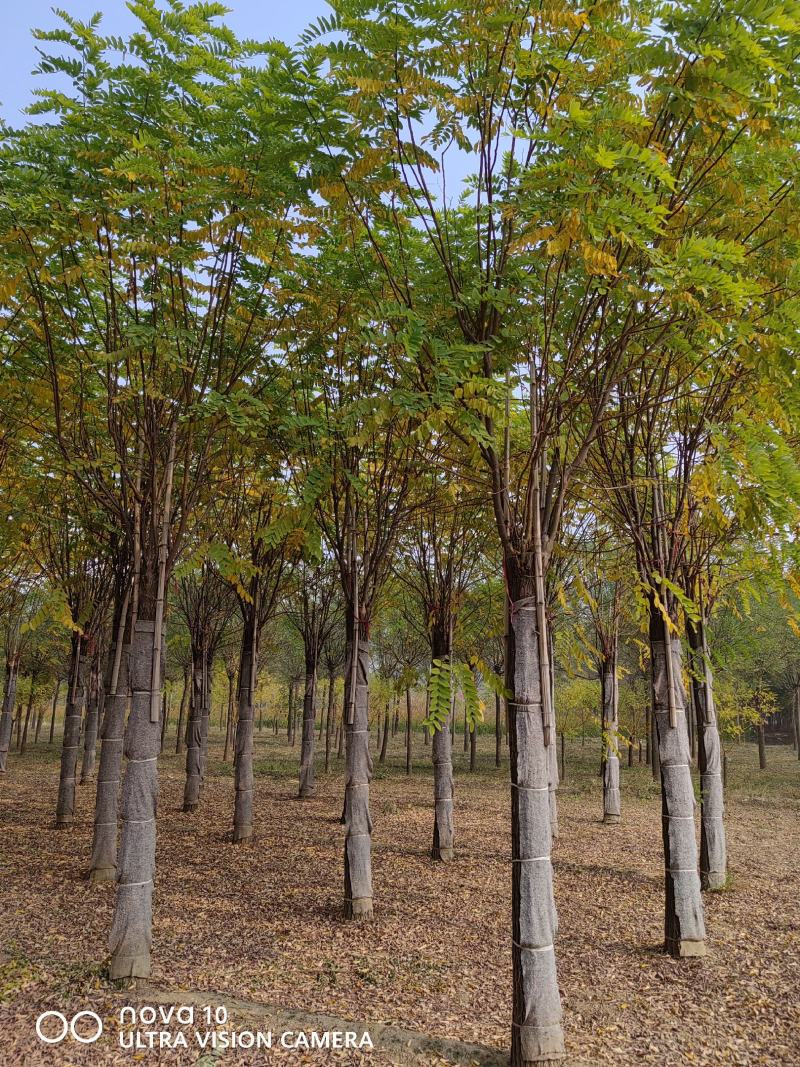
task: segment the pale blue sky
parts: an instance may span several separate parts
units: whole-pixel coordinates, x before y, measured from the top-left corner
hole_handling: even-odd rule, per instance
[[[86,19],[99,10],[103,12],[102,29],[107,33],[126,34],[135,24],[135,20],[127,8],[124,0],[0,0],[0,116],[13,126],[21,125],[25,120],[21,112],[32,100],[32,91],[44,80],[31,74],[38,61],[35,42],[31,35],[31,28],[51,29],[60,24],[52,10],[54,6],[62,8],[77,18]],[[325,0],[226,0],[226,6],[232,10],[225,20],[238,35],[261,40],[276,37],[293,42],[310,22],[330,10]]]

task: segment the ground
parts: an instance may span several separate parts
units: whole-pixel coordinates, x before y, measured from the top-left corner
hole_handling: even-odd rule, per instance
[[[342,920],[342,763],[327,777],[319,770],[316,798],[297,801],[297,753],[265,727],[257,739],[256,838],[246,847],[230,844],[233,776],[215,736],[200,812],[183,815],[181,761],[170,751],[162,759],[152,980],[147,987],[119,991],[107,983],[103,970],[114,888],[85,881],[90,845],[94,786],[79,789],[76,824],[67,832],[53,829],[59,753],[45,744],[11,761],[0,788],[0,1061],[3,1065],[160,1063],[224,1065],[505,1063],[509,1037],[511,975],[508,763],[495,770],[492,735],[481,736],[478,772],[470,774],[457,736],[457,861],[446,866],[428,858],[432,827],[429,752],[415,736],[417,767],[411,781],[404,776],[401,734],[393,739],[388,766],[377,765],[373,788],[375,920],[354,924]],[[795,1067],[800,1063],[800,763],[788,746],[770,745],[768,770],[759,773],[756,748],[747,744],[729,746],[727,825],[731,879],[729,889],[705,897],[709,953],[704,959],[676,961],[661,954],[663,883],[658,793],[646,765],[622,769],[623,821],[612,828],[601,824],[597,738],[567,744],[567,777],[560,790],[560,837],[555,850],[555,882],[560,924],[557,946],[569,1065],[755,1065]],[[117,1025],[121,1006],[223,1005],[234,1029],[283,1032],[368,1029],[374,1052],[246,1051],[120,1050]],[[47,1008],[71,1014],[88,1007],[108,1020],[98,1044],[42,1045],[34,1035],[35,1019]]]

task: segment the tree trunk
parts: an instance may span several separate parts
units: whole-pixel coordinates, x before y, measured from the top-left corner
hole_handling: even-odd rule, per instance
[[[327,706],[326,689],[326,683],[323,681],[320,703],[320,710],[318,740],[320,742],[322,741],[326,715],[324,710]]]
[[[696,717],[701,800],[700,874],[702,889],[721,889],[726,883],[726,837],[724,823],[724,790],[723,785],[721,747],[713,695],[713,677],[706,646],[703,623],[693,624],[689,620],[687,630],[691,654],[691,675]]]
[[[345,714],[347,736],[346,751],[345,824],[346,828],[344,863],[344,918],[373,918],[373,902],[371,854],[372,824],[369,807],[369,789],[373,771],[372,759],[369,750],[368,709],[369,650],[366,625],[358,622],[349,607],[347,623],[347,664],[345,672]],[[350,694],[355,681],[355,694]],[[356,670],[352,670],[354,658]]]
[[[62,746],[59,787],[56,812],[56,828],[63,828],[71,825],[74,816],[75,786],[78,754],[80,747],[80,736],[82,713],[85,695],[87,640],[77,635],[73,635]]]
[[[290,680],[288,690],[287,721],[287,744],[291,744],[293,732],[293,716],[294,694],[294,680]]]
[[[385,712],[382,740],[379,758],[379,762],[383,764],[386,758],[390,726],[390,703],[387,701]]]
[[[601,666],[601,683],[603,707],[604,738],[603,787],[603,822],[607,824],[615,824],[620,822],[621,812],[618,722],[618,695],[616,671],[616,656],[614,652],[602,655]]]
[[[7,773],[7,759],[12,736],[13,724],[13,711],[16,695],[19,664],[19,653],[17,652],[9,657],[6,663],[3,702],[0,717],[0,773]]]
[[[233,720],[233,711],[235,680],[235,672],[231,671],[228,674],[228,696],[225,727],[225,736],[223,758],[223,762],[227,762],[231,739]]]
[[[95,765],[98,727],[101,714],[102,692],[99,675],[99,664],[95,656],[91,665],[87,704],[86,727],[85,732],[80,784],[86,784],[92,775]]]
[[[34,681],[32,676],[29,696],[24,719],[24,723],[20,748],[20,754],[24,754],[26,750],[29,728],[29,724],[32,711],[35,692]]]
[[[501,767],[502,751],[502,730],[501,707],[501,699],[499,693],[495,693],[495,761],[496,767]]]
[[[160,747],[160,724],[152,712],[160,687],[161,666],[154,663],[161,646],[156,640],[155,621],[140,616],[135,623],[130,661],[131,706],[125,731],[124,754],[127,759],[122,789],[121,808],[121,831],[117,873],[117,888],[109,946],[111,951],[110,976],[112,980],[150,977],[150,953],[152,938],[152,903],[155,868],[156,820],[158,785],[157,761]],[[154,679],[154,669],[157,665],[160,669]],[[154,682],[159,688],[154,692]]]
[[[213,656],[210,649],[207,649],[203,658],[204,668],[202,694],[200,746],[200,771],[199,792],[202,792],[202,786],[206,776],[208,757],[208,749],[211,713],[212,709],[211,704],[213,687],[212,682],[212,668]]]
[[[325,739],[325,772],[327,775],[330,771],[331,748],[333,719],[335,714],[334,694],[335,674],[331,670],[328,677],[327,705]]]
[[[474,725],[470,731],[470,755],[469,768],[471,772],[474,772],[476,768],[477,750],[477,730]]]
[[[235,844],[249,840],[253,834],[253,806],[254,784],[253,759],[254,742],[253,735],[254,712],[253,703],[257,681],[259,628],[258,604],[253,604],[244,612],[241,650],[240,655],[237,718],[234,751],[234,771],[235,801],[232,839]]]
[[[44,703],[41,703],[36,717],[34,736],[34,744],[38,744],[41,728],[43,723],[45,707]]]
[[[101,733],[101,743],[96,794],[91,863],[89,877],[92,882],[113,881],[116,875],[117,863],[117,833],[119,790],[122,772],[125,719],[130,694],[129,689],[128,664],[131,651],[130,644],[124,644],[119,663],[115,689],[113,685],[113,666],[115,658],[116,644],[112,641],[108,654],[106,676],[109,680],[109,692],[105,702]],[[130,640],[130,626],[128,622],[125,636]]]
[[[189,668],[184,668],[184,674],[183,687],[182,691],[176,737],[176,746],[175,751],[177,755],[182,754],[184,747],[184,726],[186,709],[189,696],[190,682],[191,673]]]
[[[344,756],[345,734],[345,724],[344,720],[345,716],[345,712],[343,707],[342,715],[339,722],[337,745],[337,759],[342,759]]]
[[[409,686],[406,686],[406,773],[409,777],[412,773],[412,719],[411,694]]]
[[[659,606],[653,602],[650,606],[649,634],[654,701],[653,709],[661,774],[662,812],[662,831],[665,867],[665,950],[675,957],[704,955],[706,950],[704,920],[694,823],[695,800],[690,765],[689,743],[681,668],[681,642],[670,635]],[[666,658],[668,648],[671,652],[671,659]]]
[[[453,701],[451,697],[448,720],[433,731],[432,750],[434,801],[434,819],[431,858],[438,861],[449,862],[454,859],[454,780],[452,756],[452,735],[450,727],[454,718]],[[449,661],[451,653],[449,633],[442,630],[432,634],[431,654],[433,660]]]
[[[565,736],[563,730],[561,733],[561,780],[562,782],[566,780],[566,771],[565,748]]]
[[[508,702],[511,777],[513,1027],[512,1032],[512,1067],[542,1063],[564,1057],[564,1045],[554,943],[557,927],[551,858],[550,756],[546,742],[542,687],[550,681],[542,677],[534,582],[519,575],[515,557],[506,561],[511,599],[508,642],[507,683],[515,695]]]
[[[202,774],[202,727],[205,681],[205,649],[199,648],[193,651],[191,672],[192,684],[186,735],[186,775],[183,806],[183,812],[196,812],[199,802]]]
[[[54,737],[55,719],[60,689],[61,679],[57,679],[53,699],[51,711],[51,718],[48,744],[52,745]]]
[[[648,767],[652,767],[652,750],[651,741],[652,735],[651,710],[649,706],[645,709],[645,734],[646,742],[645,762]]]
[[[315,791],[314,766],[317,668],[318,653],[313,647],[306,656],[300,765],[299,798],[305,798],[313,795]]]
[[[765,741],[765,730],[764,723],[760,722],[757,726],[757,736],[758,748],[759,766],[760,770],[766,769],[767,763]]]

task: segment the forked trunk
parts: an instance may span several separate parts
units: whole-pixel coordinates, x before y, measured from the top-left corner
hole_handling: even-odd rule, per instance
[[[431,855],[432,859],[449,863],[454,857],[454,782],[452,752],[452,736],[450,725],[453,718],[453,702],[451,698],[448,719],[438,728],[433,730],[432,751],[434,798],[434,822]],[[432,660],[449,660],[451,647],[448,632],[440,632],[432,634]]]
[[[347,652],[345,674],[345,689],[344,718],[346,725],[346,780],[344,814],[346,831],[344,865],[344,918],[373,918],[373,903],[371,855],[372,824],[369,806],[369,795],[373,766],[369,749],[368,698],[369,660],[368,634],[364,624],[359,624],[349,608],[347,623]],[[355,672],[352,666],[355,657]],[[355,683],[355,694],[351,690]]]
[[[78,753],[80,749],[80,736],[82,713],[85,696],[87,640],[77,634],[73,636],[62,747],[59,787],[56,814],[56,828],[68,827],[73,822]]]
[[[607,824],[619,823],[621,814],[618,706],[618,696],[616,670],[616,658],[613,653],[601,655],[601,682],[603,706],[604,738],[603,799],[603,821]]]
[[[557,926],[551,858],[550,767],[554,737],[544,719],[543,684],[549,685],[549,675],[543,680],[534,583],[516,575],[516,560],[506,562],[511,600],[507,675],[514,696],[508,701],[511,776],[513,1025],[512,1034],[512,1067],[543,1063],[564,1057],[564,1040],[554,946]]]
[[[253,760],[254,742],[253,737],[254,715],[253,701],[255,692],[258,650],[258,607],[245,612],[239,668],[238,710],[234,751],[234,767],[235,801],[232,842],[237,843],[249,840],[253,834],[253,805],[254,783]]]
[[[19,652],[9,657],[6,663],[2,711],[0,715],[0,773],[6,773],[7,767],[7,759],[12,737],[13,723],[13,712],[16,694],[19,665]]]
[[[694,822],[695,799],[690,766],[690,755],[681,667],[681,645],[679,640],[670,634],[658,604],[650,603],[649,633],[654,700],[654,711],[661,778],[662,806],[662,830],[665,870],[665,950],[675,957],[704,955],[706,950],[704,919]],[[667,648],[671,653],[671,661],[667,657]]]
[[[726,883],[726,838],[724,824],[724,800],[722,754],[713,695],[713,676],[707,653],[703,622],[696,624],[687,623],[688,638],[692,654],[692,684],[695,700],[699,768],[700,772],[701,804],[700,873],[702,889],[721,889]]]
[[[299,798],[311,797],[315,793],[314,765],[317,668],[317,652],[312,649],[306,659],[301,744],[299,791]]]

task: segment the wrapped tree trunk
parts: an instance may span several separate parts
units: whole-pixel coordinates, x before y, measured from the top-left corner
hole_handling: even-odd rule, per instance
[[[299,797],[304,798],[313,795],[315,791],[314,770],[317,664],[317,653],[315,648],[310,648],[306,654],[301,744]]]
[[[433,838],[431,853],[432,859],[448,863],[454,859],[454,781],[452,755],[452,737],[450,726],[453,716],[453,704],[451,699],[449,718],[441,727],[433,730],[432,749],[434,800],[434,815]],[[448,633],[441,630],[432,634],[432,660],[449,660],[451,647]]]
[[[653,715],[655,721],[661,777],[662,805],[662,831],[665,867],[665,950],[675,957],[704,955],[706,950],[704,920],[694,823],[695,798],[691,773],[689,743],[681,669],[681,645],[669,632],[659,606],[650,602],[649,635],[654,698]]]
[[[16,695],[20,656],[18,652],[10,654],[6,662],[2,712],[0,716],[0,773],[6,773],[8,752],[10,747],[13,727],[13,712]]]
[[[72,639],[72,645],[62,747],[59,786],[56,814],[56,828],[63,828],[71,825],[74,817],[75,790],[78,754],[80,747],[80,736],[82,713],[85,696],[87,642],[85,638],[75,634]]]
[[[188,668],[184,668],[184,675],[183,686],[179,710],[176,739],[176,746],[175,751],[178,755],[182,753],[184,745],[184,726],[186,709],[189,697],[190,679],[190,672]]]
[[[603,821],[607,824],[619,823],[621,814],[618,718],[618,695],[616,671],[616,656],[612,653],[601,655],[601,682],[603,706],[604,736],[604,747],[605,753],[603,773]]]
[[[192,682],[186,736],[186,775],[183,806],[183,812],[195,812],[198,808],[202,778],[202,740],[203,718],[205,703],[205,681],[206,673],[204,648],[197,648],[192,651],[192,661],[191,676]]]
[[[122,821],[114,914],[109,942],[111,952],[110,979],[145,978],[150,977],[150,953],[152,938],[152,903],[155,860],[157,795],[158,787],[157,761],[160,749],[160,725],[158,713],[153,714],[154,701],[158,701],[160,688],[154,692],[154,662],[157,646],[154,620],[140,617],[135,623],[130,664],[131,706],[125,733],[124,753],[127,759],[122,790],[121,811]]]
[[[91,666],[88,694],[85,736],[80,780],[80,784],[85,784],[91,776],[95,766],[98,725],[101,712],[102,692],[100,684],[98,663],[95,656]]]
[[[116,643],[112,642],[108,652],[109,664],[107,671],[110,681],[108,695],[106,699],[101,734],[101,745],[97,783],[90,878],[92,882],[112,881],[116,876],[117,854],[118,799],[122,771],[125,719],[129,699],[128,666],[131,644],[125,644],[119,658],[115,686],[113,679]],[[130,628],[128,624],[125,639],[130,642]]]
[[[232,842],[239,843],[249,840],[253,834],[253,801],[254,785],[253,762],[253,737],[254,715],[253,700],[255,691],[258,649],[258,607],[254,602],[244,613],[239,672],[238,707],[234,752],[234,772],[235,798],[233,832]]]
[[[359,918],[371,919],[373,914],[371,847],[372,824],[369,806],[369,794],[373,768],[369,747],[368,701],[369,657],[368,632],[365,624],[356,619],[352,607],[347,608],[347,651],[345,677],[346,780],[344,813],[346,830],[344,865],[344,916],[349,919]]]
[[[550,758],[546,742],[548,729],[543,702],[543,673],[549,685],[549,672],[542,671],[534,581],[520,576],[514,558],[506,561],[511,601],[507,673],[514,696],[508,703],[511,775],[512,855],[512,945],[513,995],[512,1066],[517,1067],[560,1059],[565,1054],[554,944],[557,928],[551,859]]]
[[[556,740],[554,656],[553,633],[551,625],[546,621],[547,674],[549,693],[548,707],[549,711],[549,735],[550,742],[547,747],[548,753],[548,784],[549,792],[548,796],[551,826],[551,835],[554,841],[559,835],[558,810],[557,792],[559,784],[558,756]]]
[[[716,890],[724,887],[727,878],[726,861],[726,838],[724,824],[724,801],[722,755],[713,694],[713,678],[705,640],[705,627],[702,621],[695,624],[688,620],[687,631],[692,657],[691,675],[696,714],[698,761],[700,773],[701,807],[700,874],[702,889]]]

